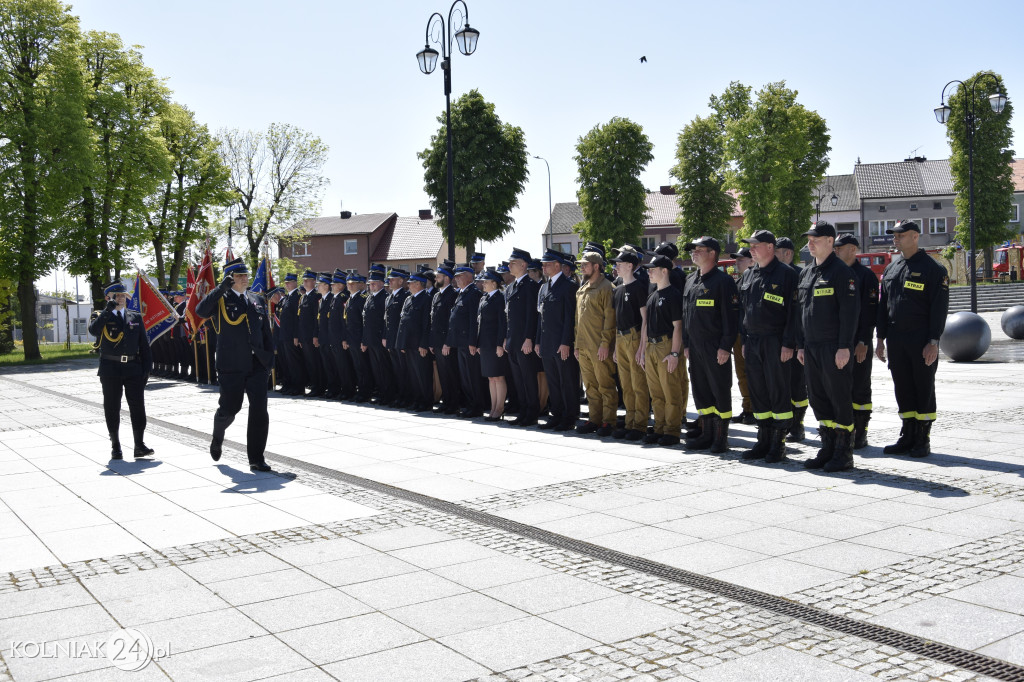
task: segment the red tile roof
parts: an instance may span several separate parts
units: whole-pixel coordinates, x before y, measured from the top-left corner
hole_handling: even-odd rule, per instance
[[[434,220],[422,220],[417,217],[398,217],[393,228],[384,233],[374,251],[370,261],[377,262],[418,259],[424,261],[436,260],[444,242],[444,236]]]

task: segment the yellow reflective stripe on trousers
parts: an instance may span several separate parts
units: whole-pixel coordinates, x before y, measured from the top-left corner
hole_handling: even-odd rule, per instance
[[[711,407],[708,408],[698,409],[696,413],[700,416],[704,416],[712,414],[716,412],[715,408]]]
[[[819,425],[823,427],[832,428],[835,426],[835,422],[834,422],[830,420],[820,420]]]
[[[723,419],[732,419],[732,411],[724,412],[719,411],[716,407],[709,407],[696,410],[699,416],[705,416],[713,414],[718,416]]]
[[[783,420],[792,419],[795,414],[791,411],[781,413],[770,413],[772,418],[776,420]]]
[[[807,407],[809,404],[809,400],[805,399],[800,401],[790,400],[793,406],[798,408],[803,407]]]
[[[854,431],[854,424],[847,425],[843,425],[832,422],[833,428],[842,429],[850,432]]]
[[[916,419],[920,421],[934,421],[937,417],[937,413],[916,413]]]
[[[872,403],[862,404],[853,403],[853,409],[860,411],[872,411]]]
[[[909,412],[899,413],[900,419],[915,419],[918,417],[918,413],[915,411]]]
[[[721,419],[731,419],[733,414],[732,410],[725,412],[721,412],[716,409],[715,412]]]
[[[753,413],[754,418],[757,420],[764,420],[768,419],[772,417],[772,412],[763,412],[761,413]]]

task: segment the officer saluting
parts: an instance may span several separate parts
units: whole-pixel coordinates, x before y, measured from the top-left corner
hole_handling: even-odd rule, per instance
[[[897,442],[882,449],[886,454],[906,454],[913,457],[924,457],[930,454],[930,428],[936,417],[935,377],[937,369],[938,342],[944,328],[949,302],[948,277],[945,269],[918,247],[920,227],[912,221],[903,220],[886,232],[893,233],[894,245],[900,252],[903,258],[893,260],[884,270],[878,312],[876,356],[885,362],[886,339],[889,353],[889,368],[893,378],[895,395],[903,427]]]
[[[249,399],[247,438],[247,451],[250,469],[254,471],[271,471],[263,458],[269,427],[269,417],[267,407],[268,375],[273,365],[274,349],[267,317],[267,307],[260,297],[247,292],[248,271],[242,259],[238,258],[224,265],[224,278],[218,287],[206,295],[196,308],[198,316],[210,318],[217,333],[216,364],[219,375],[220,399],[214,418],[214,427],[210,450],[212,458],[216,461],[220,460],[225,432],[241,408],[243,395]]]
[[[97,338],[97,349],[100,357],[98,372],[102,387],[105,419],[112,446],[111,459],[119,460],[123,459],[119,439],[120,410],[122,391],[128,404],[134,439],[134,457],[139,458],[153,454],[153,450],[144,444],[143,439],[146,423],[144,388],[153,367],[153,357],[141,316],[126,309],[127,291],[122,282],[113,282],[103,289],[107,300],[105,308],[95,316],[89,327],[89,333]]]

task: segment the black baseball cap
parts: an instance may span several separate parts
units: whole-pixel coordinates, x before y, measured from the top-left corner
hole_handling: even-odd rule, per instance
[[[838,247],[851,244],[857,246],[859,249],[860,245],[859,240],[852,234],[848,233],[844,233],[837,238],[834,244],[835,247]]]
[[[775,245],[777,243],[775,235],[770,230],[757,230],[750,237],[739,240],[744,243],[751,244],[767,243]]]
[[[830,237],[835,238],[837,233],[833,225],[825,221],[819,221],[813,224],[811,229],[804,233],[803,236],[826,237]]]
[[[709,236],[702,236],[685,245],[683,250],[690,251],[699,246],[702,246],[713,250],[717,253],[721,253],[721,246],[717,239],[715,239]]]
[[[620,253],[617,257],[610,259],[610,262],[626,262],[631,263],[635,267],[640,264],[640,259],[637,254],[630,251],[625,251]]]
[[[729,254],[731,258],[735,259],[744,258],[752,258],[749,248],[741,248],[738,252]]]
[[[655,254],[665,256],[671,259],[678,257],[679,251],[677,245],[671,242],[662,242],[654,251]]]
[[[652,261],[642,266],[646,268],[659,268],[672,269],[674,266],[672,259],[665,255],[658,254],[652,260]]]
[[[904,233],[902,232],[913,231],[920,233],[921,229],[919,224],[911,220],[899,220],[893,228],[885,230],[887,234]]]
[[[786,249],[795,250],[794,244],[790,238],[786,237],[779,237],[776,242],[776,249]]]

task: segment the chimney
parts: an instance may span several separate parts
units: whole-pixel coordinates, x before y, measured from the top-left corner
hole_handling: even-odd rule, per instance
[[[345,210],[340,211],[340,218],[343,219],[347,219],[351,218],[353,212]]]
[[[670,185],[668,186],[660,186],[660,193],[663,195],[675,195],[676,193],[674,187]]]
[[[433,218],[432,213],[430,209],[420,209],[419,212],[419,220],[432,220]]]
[[[927,160],[925,156],[916,156],[910,157],[905,159],[905,162],[913,162],[922,163]]]

